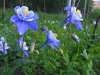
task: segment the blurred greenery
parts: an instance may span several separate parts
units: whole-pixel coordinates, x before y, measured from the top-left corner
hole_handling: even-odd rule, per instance
[[[45,35],[45,33],[41,32],[40,29],[41,26],[46,26],[55,33],[59,34],[58,35],[57,40],[58,38],[61,42],[62,43],[60,47],[59,46],[60,51],[58,52],[57,52],[50,47],[49,46],[44,49],[43,47],[38,53],[35,51],[34,50],[32,54],[28,53],[31,57],[30,62],[24,63],[24,61],[19,64],[14,62],[16,59],[23,58],[21,51],[18,47],[17,48],[16,42],[19,38],[19,34],[15,30],[15,25],[12,25],[10,22],[10,18],[14,13],[13,9],[6,9],[5,15],[2,19],[2,11],[0,11],[0,37],[4,36],[10,47],[11,47],[7,55],[1,54],[0,52],[0,75],[40,75],[80,75],[99,75],[100,73],[100,50],[99,52],[100,48],[100,36],[99,31],[100,33],[100,27],[97,28],[96,33],[97,34],[95,39],[91,39],[91,37],[93,34],[94,24],[90,23],[89,19],[84,19],[82,22],[82,23],[84,30],[82,31],[76,30],[76,28],[72,25],[71,24],[67,30],[65,30],[62,28],[59,27],[60,24],[66,16],[64,15],[66,14],[54,14],[46,13],[46,19],[44,19],[44,13],[40,11],[36,12],[39,16],[39,20],[37,20],[39,27],[39,28],[37,31],[33,31],[29,30],[28,31],[25,36],[25,41],[26,41],[29,48],[33,40],[36,40],[36,43],[35,50],[39,50],[38,49],[44,42],[46,38]],[[80,42],[75,42],[69,37],[65,35],[68,34],[75,34],[80,38]],[[88,51],[87,46],[87,45],[91,45],[90,49]],[[95,42],[91,44],[90,41],[94,41]]]
[[[66,6],[67,2],[67,0],[33,0],[35,1],[31,0],[5,0],[5,7],[10,9],[15,7],[16,6],[20,6],[25,5],[29,7],[30,9],[34,9],[34,11],[42,11],[43,12],[44,11],[48,13],[64,13],[64,7]],[[79,0],[76,0],[75,6],[77,6],[77,3],[78,5],[78,7],[77,8],[81,10],[83,12],[84,12],[84,8],[85,0],[80,0],[80,3]],[[86,9],[87,7],[86,12],[90,11],[88,12],[91,12],[91,8],[93,5],[93,0],[87,0],[87,4]],[[3,3],[4,0],[0,0],[0,7],[3,8],[4,4],[3,6],[4,1]],[[45,9],[44,7],[45,5]],[[73,3],[73,0],[72,1]],[[79,2],[79,5],[78,3]]]

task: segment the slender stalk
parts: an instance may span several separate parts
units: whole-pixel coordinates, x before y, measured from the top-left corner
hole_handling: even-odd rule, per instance
[[[75,5],[76,0],[73,0],[72,6],[74,7]]]
[[[86,16],[86,12],[87,0],[85,0],[84,11],[84,18]]]
[[[21,0],[20,1],[20,6],[21,4]]]
[[[81,0],[79,0],[76,6],[76,8],[78,8],[80,1]]]
[[[44,1],[44,21],[46,17],[46,14],[45,16],[46,12],[45,0]]]
[[[3,9],[4,14],[5,12],[5,0],[4,0]]]
[[[24,4],[24,0],[20,0],[22,1],[22,7]]]
[[[71,0],[67,0],[67,4],[66,2],[67,6],[71,6]],[[67,17],[69,13],[67,12],[69,11],[66,11],[66,15]]]
[[[96,23],[94,27],[93,34],[91,38],[93,40],[95,39],[95,35],[98,25],[100,18],[100,16],[99,16],[96,21]],[[90,43],[87,47],[87,49],[90,49],[91,48],[91,44],[93,44],[93,42],[94,41],[90,41]]]

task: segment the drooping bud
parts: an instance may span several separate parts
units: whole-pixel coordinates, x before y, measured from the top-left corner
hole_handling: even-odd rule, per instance
[[[30,53],[32,53],[34,51],[35,45],[36,40],[34,40],[31,44],[30,49]]]
[[[39,29],[42,31],[49,31],[48,27],[44,26],[43,26]]]
[[[79,42],[80,40],[78,36],[74,34],[67,34],[67,36],[70,36],[74,41]]]
[[[59,49],[60,53],[63,54],[63,50],[61,49]]]
[[[39,51],[37,50],[33,50],[38,54],[39,54]]]

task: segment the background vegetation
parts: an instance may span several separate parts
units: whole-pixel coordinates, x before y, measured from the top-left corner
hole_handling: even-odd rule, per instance
[[[5,0],[5,7],[8,8],[13,8],[18,5],[23,6],[21,5],[25,5],[29,7],[29,8],[34,10],[35,11],[45,11],[49,13],[61,13],[65,11],[63,10],[67,3],[67,0]],[[80,9],[83,13],[84,9],[84,6],[85,0],[76,0],[75,6],[77,6],[78,4],[78,9]],[[91,10],[91,6],[93,6],[93,0],[87,0],[87,6],[85,7],[89,8],[89,13]],[[4,0],[0,0],[0,7],[4,8],[3,7],[4,3]],[[79,4],[78,3],[79,1]]]
[[[63,11],[63,9],[66,5],[66,0],[47,0],[45,1],[46,5],[46,15],[45,13],[46,18],[44,20],[44,2],[41,0],[23,0],[23,3],[19,1],[22,1],[20,0],[6,0],[6,7],[5,14],[4,16],[2,11],[0,11],[0,37],[4,36],[10,47],[11,47],[7,55],[1,54],[0,52],[0,75],[52,75],[50,74],[55,75],[100,75],[100,42],[100,24],[98,22],[98,26],[94,34],[93,33],[94,26],[93,21],[95,21],[100,14],[100,9],[94,9],[98,11],[94,11],[89,14],[88,12],[89,17],[88,18],[84,18],[84,22],[83,20],[82,23],[84,29],[83,31],[79,31],[75,29],[73,25],[69,25],[71,26],[66,30],[64,30],[62,26],[62,28],[59,28],[60,23],[63,21],[66,16],[65,11]],[[35,51],[31,54],[29,54],[31,57],[31,59],[27,59],[21,60],[23,59],[23,55],[21,54],[21,50],[17,47],[16,42],[19,37],[18,33],[16,32],[15,31],[15,26],[10,23],[10,17],[14,14],[14,10],[13,9],[16,5],[20,5],[21,7],[22,3],[23,5],[27,5],[29,8],[34,10],[39,16],[39,20],[37,21],[39,26],[39,28],[38,30],[33,32],[33,31],[30,30],[26,33],[25,40],[26,41],[28,46],[30,46],[33,40],[36,40],[36,44],[35,49],[36,50],[43,44],[46,39],[45,34],[39,30],[41,26],[46,26],[55,33],[59,34],[58,35],[57,40],[58,38],[61,42],[62,43],[60,47],[59,48],[59,52],[57,52],[50,47],[44,48],[39,51],[39,53],[38,53]],[[80,37],[80,42],[75,42],[69,37],[65,35],[68,34],[75,34]],[[84,5],[84,0],[83,0],[81,0],[79,6],[77,7],[83,11]],[[2,7],[1,10],[3,10],[3,0],[1,0],[0,5]],[[95,39],[90,38],[94,35]],[[19,64],[17,59],[21,59],[19,62]],[[64,13],[61,14],[62,10]],[[76,0],[76,4],[77,4],[77,0]],[[90,10],[91,10],[90,6],[89,9]],[[90,46],[90,48],[87,47]]]

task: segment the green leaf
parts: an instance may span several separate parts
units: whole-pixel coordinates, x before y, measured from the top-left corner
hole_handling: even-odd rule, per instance
[[[67,75],[79,75],[81,74],[77,71],[71,68],[69,70],[68,68]]]
[[[76,53],[72,56],[72,60],[76,60],[78,56],[78,53]]]
[[[85,49],[84,48],[83,54],[86,59],[88,59],[89,58],[87,53]]]

